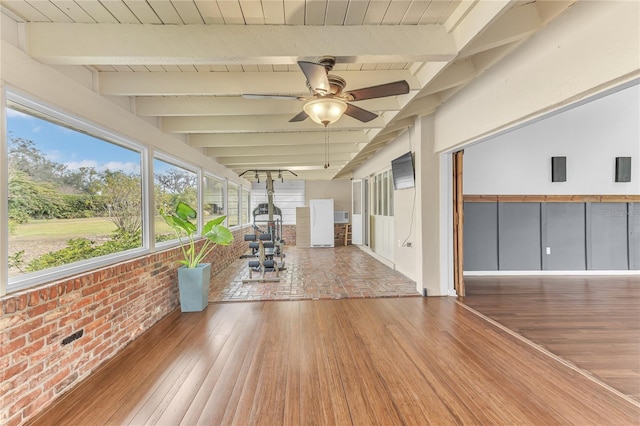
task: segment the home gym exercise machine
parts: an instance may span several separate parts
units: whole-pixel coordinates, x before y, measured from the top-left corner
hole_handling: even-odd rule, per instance
[[[245,235],[244,240],[249,242],[251,253],[240,258],[257,257],[257,260],[248,261],[249,277],[242,282],[280,282],[279,272],[285,269],[285,260],[284,248],[285,242],[283,238],[282,223],[283,219],[282,212],[273,202],[274,190],[272,172],[278,172],[278,177],[282,179],[282,172],[288,172],[296,176],[296,174],[287,170],[246,170],[240,176],[253,171],[259,184],[259,173],[266,173],[267,203],[261,203],[252,211],[254,233]],[[265,272],[276,272],[275,278],[269,278],[265,277]],[[260,224],[266,224],[266,233],[261,229]],[[258,272],[259,276],[254,278],[252,272]],[[258,218],[267,215],[267,220]]]

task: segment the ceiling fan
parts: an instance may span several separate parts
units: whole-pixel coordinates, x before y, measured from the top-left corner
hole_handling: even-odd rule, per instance
[[[301,112],[289,120],[289,122],[299,122],[309,118],[325,127],[336,121],[344,114],[352,117],[362,122],[368,122],[376,118],[377,114],[351,104],[350,102],[399,95],[409,93],[409,84],[404,80],[343,92],[347,82],[337,75],[329,74],[336,62],[333,56],[322,57],[318,62],[297,61],[307,80],[307,85],[312,97],[308,98],[294,96],[272,95],[244,94],[243,97],[255,99],[260,98],[298,100],[307,100]]]

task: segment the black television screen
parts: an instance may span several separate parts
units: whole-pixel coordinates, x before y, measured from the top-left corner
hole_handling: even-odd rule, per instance
[[[397,190],[415,187],[414,166],[412,152],[409,152],[391,161],[394,189]]]

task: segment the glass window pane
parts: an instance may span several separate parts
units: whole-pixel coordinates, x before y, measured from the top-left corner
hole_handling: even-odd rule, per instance
[[[115,143],[97,135],[101,129],[84,128],[9,101],[5,107],[8,150],[8,218],[9,278],[136,248],[142,247],[142,203],[141,152]]]
[[[246,224],[250,223],[250,211],[251,207],[250,200],[250,191],[244,188],[242,190],[242,219],[241,223]]]
[[[353,208],[352,206],[353,214],[358,214],[358,215],[362,214],[361,211],[362,198],[361,191],[362,181],[355,181],[352,185]]]
[[[392,171],[389,171],[388,189],[389,199],[389,216],[394,216],[394,193],[393,180]]]
[[[296,207],[301,207],[305,205],[305,181],[301,180],[286,180],[282,182],[274,179],[274,183],[273,204],[281,211],[283,224],[296,224]],[[257,208],[259,204],[268,203],[268,198],[266,189],[266,185],[261,179],[261,183],[252,182],[250,219],[253,223],[253,210]],[[263,221],[269,218],[265,215],[260,215],[257,220]]]
[[[239,185],[229,182],[228,185],[228,201],[227,222],[229,227],[236,226],[240,224],[240,210],[239,208],[240,202]]]
[[[172,212],[181,200],[195,209],[197,209],[198,204],[197,199],[197,174],[194,172],[154,157],[153,167],[154,171],[155,218],[155,231],[154,233],[156,242],[171,240],[176,238],[174,231],[169,227],[160,215],[161,210]]]
[[[382,179],[380,175],[376,175],[376,190],[378,193],[378,209],[376,214],[381,215],[382,213]]]
[[[209,176],[205,176],[203,194],[204,198],[203,203],[203,222],[205,223],[210,220],[220,216],[224,215],[224,183],[222,180]]]
[[[383,208],[382,215],[388,216],[388,203],[389,202],[388,197],[388,174],[387,172],[383,172],[382,177],[382,190]]]

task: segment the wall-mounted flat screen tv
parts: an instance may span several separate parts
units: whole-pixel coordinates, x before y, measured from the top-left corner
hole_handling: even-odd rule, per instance
[[[413,157],[411,152],[407,152],[407,153],[391,161],[394,189],[397,190],[415,187],[414,165]]]

